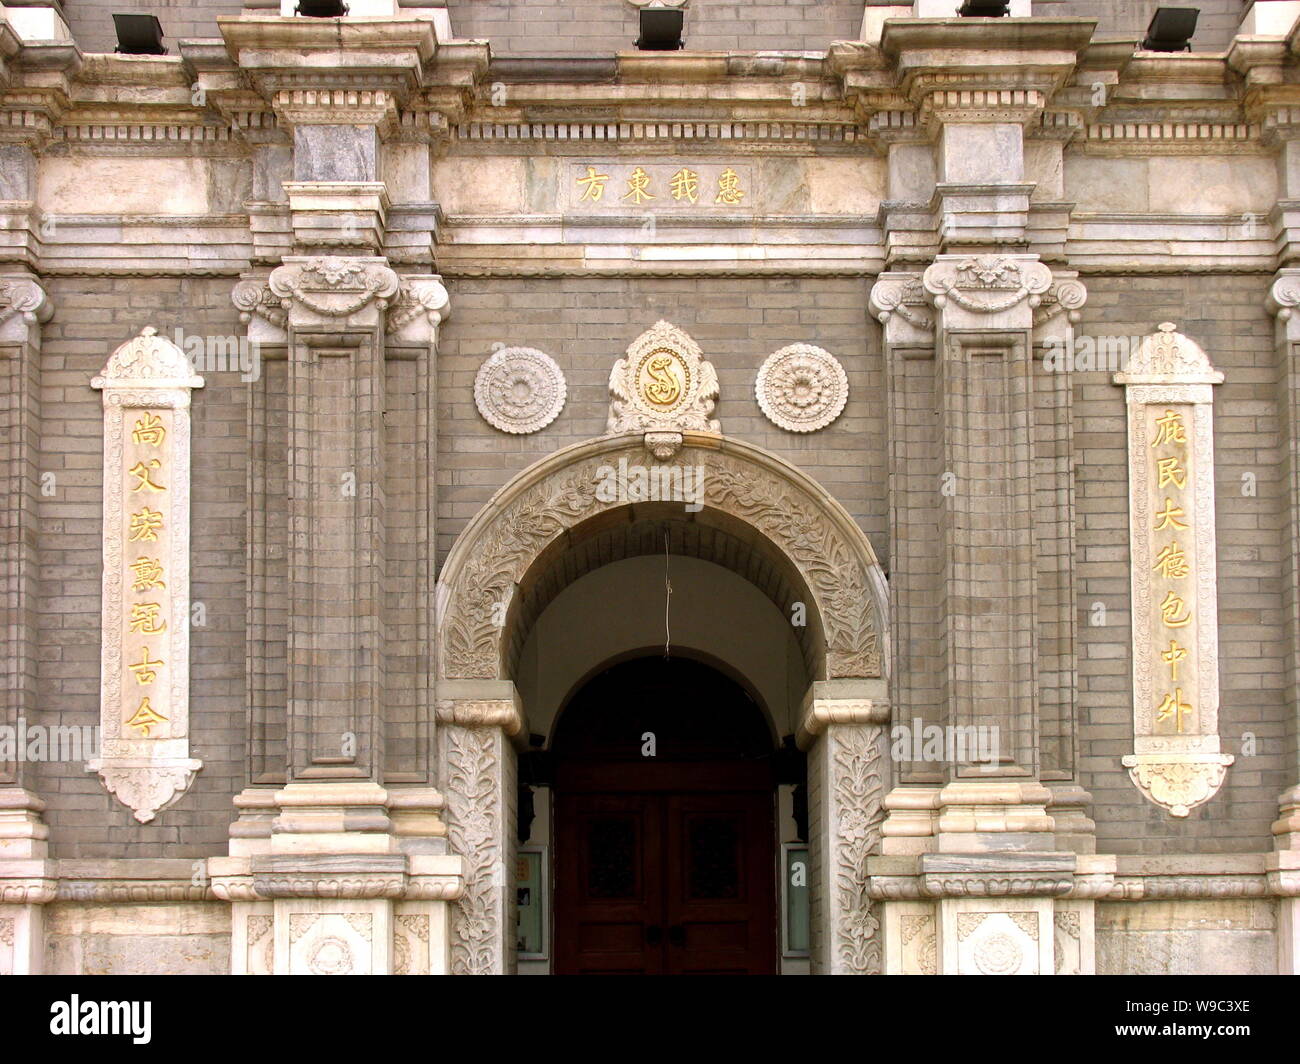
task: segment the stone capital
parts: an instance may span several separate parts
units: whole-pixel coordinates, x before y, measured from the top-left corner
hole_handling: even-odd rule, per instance
[[[49,320],[54,309],[44,288],[32,278],[23,277],[0,277],[0,341],[14,342],[26,344],[34,340],[40,324]]]
[[[399,292],[400,280],[384,259],[375,257],[300,256],[287,258],[268,278],[268,287],[286,313],[288,328],[310,334],[319,334],[323,343],[338,342],[342,335],[354,330],[370,331],[377,327],[390,301]],[[247,297],[241,289],[241,299]]]
[[[925,271],[921,282],[925,293],[938,312],[945,330],[1024,330],[1032,328],[1034,313],[1051,287],[1053,272],[1035,255],[961,254],[939,256]]]

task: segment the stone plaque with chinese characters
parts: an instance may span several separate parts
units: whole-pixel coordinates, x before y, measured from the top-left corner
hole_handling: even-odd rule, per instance
[[[188,696],[190,393],[204,384],[180,349],[148,328],[117,350],[91,386],[104,391],[104,489],[101,704],[101,752],[87,767],[99,773],[110,791],[133,810],[136,819],[144,823],[186,791],[201,763],[189,757]]]
[[[1122,760],[1135,784],[1153,801],[1180,817],[1215,795],[1233,758],[1220,752],[1212,402],[1212,387],[1223,379],[1195,343],[1165,323],[1157,334],[1146,338],[1125,371],[1115,375],[1115,382],[1126,386],[1129,451],[1134,720],[1135,752]]]
[[[599,164],[587,161],[568,164],[563,203],[571,210],[611,213],[644,212],[726,213],[749,212],[753,202],[751,168],[745,164],[652,162]]]

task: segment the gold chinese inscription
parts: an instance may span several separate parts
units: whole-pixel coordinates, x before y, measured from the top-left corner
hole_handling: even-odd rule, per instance
[[[638,166],[632,172],[628,179],[628,190],[623,199],[629,200],[638,205],[646,200],[655,198],[653,194],[649,192],[650,176],[642,167]]]
[[[739,183],[739,176],[733,169],[727,168],[719,177],[717,195],[714,202],[729,205],[739,205],[744,197],[744,192]]]
[[[147,695],[142,700],[134,714],[126,723],[128,727],[134,728],[144,737],[149,737],[151,729],[159,724],[165,723],[169,719],[150,706],[150,700]]]
[[[134,674],[138,682],[142,685],[152,684],[156,678],[158,668],[165,664],[162,660],[151,660],[148,645],[142,647],[140,661],[128,663],[128,667]]]
[[[168,628],[168,605],[164,538],[168,522],[168,483],[165,446],[168,435],[166,414],[145,410],[134,420],[129,436],[132,452],[123,462],[127,498],[141,495],[155,499],[153,506],[140,501],[137,509],[128,508],[124,517],[126,542],[158,545],[154,550],[137,553],[133,560],[125,561],[124,586],[128,593],[123,620],[126,636],[165,636]],[[165,683],[159,679],[167,665],[161,656],[154,658],[147,642],[123,646],[124,662],[134,691],[126,692],[124,727],[140,738],[156,737],[157,730],[167,724]]]
[[[747,175],[731,166],[691,166],[648,163],[606,166],[584,163],[571,172],[576,203],[634,206],[652,209],[658,204],[681,207],[740,207],[747,204],[749,195]]]
[[[146,444],[157,447],[165,441],[166,431],[161,419],[147,412],[135,422],[132,433],[132,441],[137,444]]]
[[[596,167],[588,165],[584,176],[578,178],[576,183],[584,189],[580,199],[598,202],[602,197],[610,175],[596,171]]]
[[[669,188],[674,200],[685,200],[692,204],[697,202],[699,194],[699,176],[696,171],[683,167],[674,174],[669,183]]]
[[[638,368],[636,380],[638,390],[645,401],[659,408],[668,409],[675,405],[683,396],[689,383],[689,369],[678,353],[667,348],[659,348],[646,355]]]
[[[1163,679],[1157,686],[1158,697],[1154,706],[1153,723],[1163,726],[1165,733],[1184,734],[1189,721],[1195,721],[1194,691],[1185,695],[1178,671],[1195,661],[1194,609],[1181,589],[1195,586],[1194,558],[1186,548],[1195,532],[1182,498],[1188,486],[1188,430],[1183,412],[1166,408],[1155,413],[1151,443],[1155,489],[1162,504],[1153,505],[1150,532],[1153,537],[1154,564],[1150,567],[1160,580],[1168,582],[1158,605],[1157,630],[1168,643],[1157,651],[1156,673]],[[1178,633],[1192,644],[1186,647],[1174,636]]]

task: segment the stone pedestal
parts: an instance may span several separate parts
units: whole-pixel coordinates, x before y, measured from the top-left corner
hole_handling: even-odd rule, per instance
[[[41,974],[44,970],[44,907],[56,896],[57,874],[54,863],[48,859],[48,829],[40,818],[45,804],[32,793],[17,787],[0,789],[0,974]]]
[[[387,789],[365,782],[292,784],[280,791],[245,792],[241,804],[245,813],[233,827],[230,856],[208,860],[215,895],[232,903],[232,974],[446,974],[450,969],[449,908],[463,890],[463,860],[447,852],[446,831],[439,815],[444,803],[440,793],[430,788]]]

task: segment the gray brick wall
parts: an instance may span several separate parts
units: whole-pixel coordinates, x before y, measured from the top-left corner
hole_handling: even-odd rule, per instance
[[[723,429],[775,451],[821,482],[857,519],[889,566],[884,380],[877,330],[864,311],[868,279],[575,279],[460,279],[449,281],[455,312],[444,328],[438,367],[438,559],[470,518],[515,472],[559,447],[603,433],[608,369],[637,334],[662,316],[691,332],[719,371]],[[1093,794],[1101,850],[1124,853],[1249,851],[1268,848],[1276,796],[1287,784],[1280,576],[1282,492],[1271,323],[1261,307],[1265,277],[1091,277],[1082,333],[1138,335],[1169,318],[1203,344],[1226,377],[1215,403],[1222,670],[1221,734],[1238,758],[1219,797],[1184,821],[1173,821],[1140,796],[1117,762],[1131,747],[1127,546],[1123,392],[1102,372],[1075,379],[1079,635],[1079,742],[1082,782]],[[39,705],[42,723],[94,726],[98,721],[102,402],[88,384],[116,345],[145,325],[225,336],[239,331],[224,280],[66,278],[48,281],[57,312],[44,329],[42,399],[45,422],[40,468],[57,476],[57,494],[40,499]],[[234,374],[210,373],[194,404],[193,599],[206,605],[208,624],[192,631],[192,747],[206,765],[183,802],[143,827],[79,764],[40,764],[35,784],[48,803],[54,853],[63,857],[183,857],[222,852],[234,812],[229,799],[245,784],[244,553],[247,460],[245,388]],[[852,397],[842,417],[827,430],[805,437],[783,433],[765,420],[752,398],[753,373],[770,351],[799,339],[819,343],[838,355],[849,374]],[[539,434],[512,438],[491,428],[478,415],[472,400],[473,376],[495,342],[538,346],[556,358],[569,378],[569,401],[558,420]],[[1088,623],[1094,602],[1107,606],[1105,627]],[[1260,743],[1257,757],[1240,757],[1247,731]],[[1257,476],[1257,496],[1241,494],[1243,472]]]
[[[1103,371],[1080,373],[1075,383],[1075,432],[1078,523],[1079,743],[1083,785],[1094,794],[1099,851],[1120,853],[1239,852],[1271,849],[1270,823],[1277,816],[1276,797],[1291,782],[1284,750],[1287,706],[1280,581],[1284,487],[1279,475],[1279,430],[1271,320],[1262,307],[1269,279],[1261,275],[1205,277],[1084,277],[1090,291],[1079,332],[1088,335],[1144,335],[1168,319],[1203,346],[1226,380],[1214,393],[1221,705],[1219,723],[1225,751],[1238,755],[1217,798],[1179,821],[1142,797],[1118,762],[1132,748],[1127,493],[1124,392]],[[1257,736],[1258,756],[1242,757],[1244,734]],[[1257,480],[1257,496],[1242,495],[1242,476],[1250,472]],[[1089,623],[1093,603],[1106,606],[1106,625]]]
[[[721,396],[716,410],[724,431],[761,445],[790,460],[827,488],[861,524],[884,564],[888,564],[883,366],[877,329],[866,310],[868,279],[628,279],[577,278],[549,280],[457,280],[449,282],[453,313],[442,332],[439,355],[438,556],[440,565],[456,535],[498,488],[524,467],[561,447],[605,433],[609,371],[635,337],[662,317],[690,333],[718,371]],[[753,394],[754,373],[775,349],[800,341],[818,344],[838,356],[848,374],[851,399],[839,419],[824,431],[801,436],[778,430],[760,412]],[[567,404],[558,419],[540,433],[512,437],[491,427],[479,416],[472,397],[475,373],[496,344],[538,347],[556,359],[567,379]]]
[[[494,55],[584,55],[607,54],[633,47],[638,34],[638,11],[624,0],[526,0],[447,0],[452,27],[458,38],[490,39]],[[863,0],[761,0],[755,3],[741,3],[736,0],[693,0],[685,14],[684,39],[686,47],[693,50],[825,50],[832,41],[856,39],[861,28]]]
[[[64,14],[74,39],[84,53],[113,52],[117,43],[112,14],[153,14],[158,17],[164,34],[164,44],[172,56],[179,55],[177,41],[187,38],[213,38],[219,36],[216,18],[241,14],[242,6],[240,0],[112,0],[64,0]]]
[[[494,54],[506,56],[556,56],[608,54],[633,47],[638,32],[636,9],[622,0],[446,0],[453,29],[459,38],[490,39]],[[824,50],[832,41],[857,39],[861,24],[864,0],[760,0],[754,4],[732,0],[693,0],[687,12],[684,37],[688,48],[698,50]],[[216,18],[241,13],[241,0],[96,0],[64,0],[65,15],[75,39],[85,52],[112,52],[116,43],[111,13],[153,13],[159,16],[171,54],[177,54],[175,42],[181,38],[218,36]],[[1099,37],[1141,39],[1159,0],[1034,0],[1037,15],[1097,18]],[[1246,0],[1201,0],[1196,5],[1201,11],[1193,46],[1196,51],[1221,51],[1228,45],[1246,9]]]
[[[1199,52],[1221,51],[1227,48],[1249,4],[1248,0],[1202,0],[1184,5],[1171,5],[1160,0],[1034,0],[1035,15],[1096,18],[1098,22],[1096,38],[1142,40],[1157,6],[1187,6],[1199,8],[1200,13],[1192,42],[1193,50]]]

